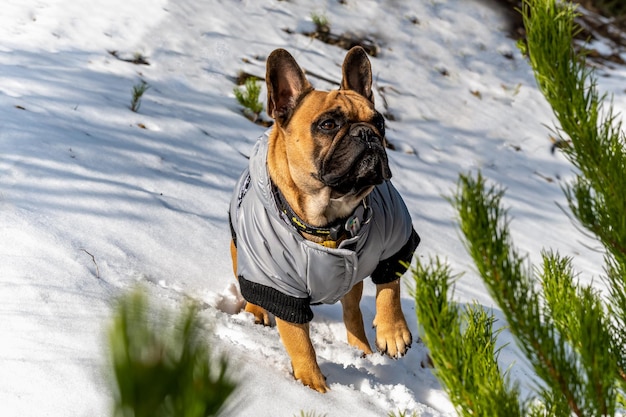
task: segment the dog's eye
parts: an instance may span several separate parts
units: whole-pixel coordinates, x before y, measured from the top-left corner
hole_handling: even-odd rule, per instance
[[[337,124],[333,119],[324,119],[319,125],[319,127],[323,130],[330,131],[336,129],[338,125]]]

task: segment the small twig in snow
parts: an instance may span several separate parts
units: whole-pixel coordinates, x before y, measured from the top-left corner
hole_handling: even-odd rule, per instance
[[[90,256],[95,266],[96,270],[96,278],[99,279],[100,279],[100,277],[99,268],[94,256],[94,255],[87,251],[86,249],[82,248],[81,249],[81,250]]]

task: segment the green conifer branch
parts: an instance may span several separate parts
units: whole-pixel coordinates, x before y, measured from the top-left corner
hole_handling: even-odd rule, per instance
[[[494,416],[511,417],[524,415],[519,399],[519,388],[510,383],[508,372],[501,373],[498,364],[499,351],[496,347],[497,332],[493,330],[495,319],[480,306],[472,305],[463,309],[452,300],[452,284],[454,280],[448,265],[437,258],[424,265],[418,258],[413,271],[415,283],[413,294],[416,301],[416,312],[423,330],[422,336],[431,353],[431,358],[438,377],[460,414],[464,416]]]
[[[228,363],[224,357],[214,358],[210,354],[197,313],[197,306],[192,304],[184,307],[180,315],[173,315],[168,311],[149,304],[144,294],[137,290],[120,298],[108,334],[108,340],[112,372],[109,380],[114,396],[113,417],[204,417],[217,415],[236,386],[229,375]]]
[[[461,174],[456,194],[451,200],[459,215],[459,224],[463,233],[468,251],[491,295],[502,310],[508,322],[510,331],[516,338],[519,346],[529,360],[537,373],[553,391],[561,392],[572,412],[579,416],[585,415],[577,396],[577,390],[581,382],[578,377],[578,361],[572,357],[572,352],[565,339],[561,338],[554,322],[543,314],[541,297],[534,285],[526,259],[517,254],[510,241],[507,212],[501,206],[501,201],[504,191],[493,187],[488,188],[480,172],[476,178]]]
[[[554,253],[544,253],[543,271],[540,277],[543,287],[546,304],[546,315],[552,317],[561,337],[565,338],[578,353],[581,363],[579,372],[583,378],[580,388],[586,391],[579,394],[583,400],[592,403],[584,408],[595,410],[601,415],[613,415],[615,411],[615,374],[606,370],[614,368],[613,355],[607,353],[607,348],[613,344],[610,324],[600,294],[590,286],[581,286],[573,281],[574,274],[570,258],[564,258]]]
[[[518,254],[510,241],[508,212],[501,205],[504,190],[487,186],[480,172],[476,178],[461,174],[456,193],[450,200],[457,212],[466,247],[491,295],[502,311],[519,346],[543,382],[536,389],[542,401],[530,402],[525,412],[527,416],[611,416],[624,411],[626,383],[626,201],[623,196],[626,185],[625,137],[611,107],[604,107],[606,97],[598,94],[593,72],[572,47],[575,11],[569,3],[552,0],[523,0],[523,11],[528,43],[522,45],[530,60],[540,89],[551,105],[560,127],[556,130],[561,142],[572,144],[563,151],[580,173],[575,181],[564,189],[571,211],[582,226],[594,234],[605,247],[607,282],[610,294],[608,302],[594,288],[577,283],[570,259],[548,252],[543,252],[543,268],[533,274],[526,258]],[[472,373],[487,373],[484,368],[468,366],[458,345],[459,341],[482,352],[469,341],[470,337],[488,346],[495,341],[485,336],[493,331],[491,322],[472,308],[462,311],[447,299],[449,269],[436,260],[426,267],[418,261],[415,271],[417,315],[439,377],[457,408],[464,415],[500,415],[501,405],[495,402],[491,411],[485,414],[475,404],[483,404],[482,392],[468,389],[481,379]]]
[[[615,114],[610,99],[598,93],[597,82],[592,69],[586,63],[584,55],[577,53],[572,46],[572,37],[579,29],[574,25],[575,9],[571,4],[549,0],[524,0],[523,17],[527,35],[527,53],[540,89],[552,107],[559,124],[558,133],[562,141],[568,139],[571,145],[563,149],[565,156],[579,171],[577,178],[564,189],[568,204],[575,218],[602,243],[605,249],[606,281],[610,290],[609,309],[612,319],[608,325],[612,340],[609,350],[620,382],[622,393],[626,388],[626,201],[623,194],[626,189],[626,138],[621,122]]]

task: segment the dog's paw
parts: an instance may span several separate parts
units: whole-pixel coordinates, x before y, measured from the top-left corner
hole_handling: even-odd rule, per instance
[[[255,319],[255,324],[261,324],[265,326],[272,326],[271,318],[270,314],[263,308],[251,303],[247,303],[245,307],[245,311],[252,314]]]
[[[376,346],[378,351],[393,358],[399,358],[406,354],[412,343],[412,336],[405,321],[401,322],[391,323],[379,323],[376,327]]]
[[[294,369],[294,375],[295,379],[299,380],[304,385],[308,387],[321,393],[325,393],[330,390],[326,383],[326,379],[322,373],[318,369],[317,371],[313,370],[302,371],[298,372]]]

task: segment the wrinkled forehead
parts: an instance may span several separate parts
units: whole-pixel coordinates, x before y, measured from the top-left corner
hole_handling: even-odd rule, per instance
[[[305,120],[310,122],[315,120],[322,115],[330,111],[343,113],[344,116],[350,120],[368,120],[373,118],[376,113],[373,103],[354,91],[348,90],[335,90],[330,92],[314,90],[307,94],[303,101],[294,115],[294,119]]]

